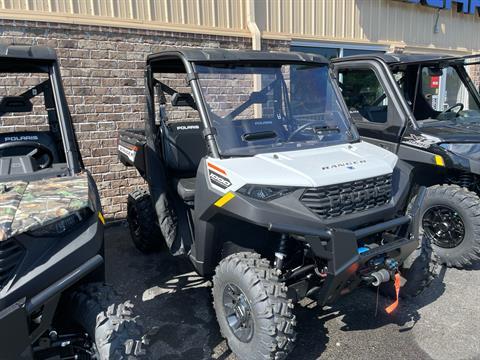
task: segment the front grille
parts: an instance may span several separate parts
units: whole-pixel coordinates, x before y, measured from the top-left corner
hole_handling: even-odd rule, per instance
[[[10,239],[5,241],[0,241],[0,290],[12,276],[17,267],[22,260],[24,256],[25,250],[15,239]]]
[[[391,200],[392,188],[392,177],[390,173],[387,175],[379,176],[361,180],[339,184],[315,188],[306,189],[300,199],[303,204],[313,212],[323,219],[328,219],[347,214],[355,213],[374,208],[387,204]]]

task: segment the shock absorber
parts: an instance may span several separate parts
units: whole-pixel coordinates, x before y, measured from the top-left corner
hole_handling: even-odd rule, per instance
[[[280,239],[279,246],[278,250],[275,253],[275,268],[281,272],[282,272],[284,261],[287,255],[286,256],[287,246],[287,236],[286,234],[282,234]]]
[[[470,173],[465,172],[461,172],[459,176],[459,185],[466,188],[470,189],[474,181],[474,175]]]
[[[467,171],[462,171],[448,178],[448,181],[453,184],[466,188],[470,190],[475,190],[472,188],[475,183],[475,176],[471,173],[465,172]]]

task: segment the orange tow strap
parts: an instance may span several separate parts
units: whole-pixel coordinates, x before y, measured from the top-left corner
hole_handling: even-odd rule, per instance
[[[398,307],[399,301],[399,296],[401,284],[401,280],[400,275],[398,272],[395,274],[394,287],[395,287],[396,299],[394,303],[393,303],[384,310],[389,314],[390,314]]]

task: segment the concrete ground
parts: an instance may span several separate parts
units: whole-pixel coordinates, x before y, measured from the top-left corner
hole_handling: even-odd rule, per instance
[[[477,270],[463,271],[452,269],[442,269],[440,275],[424,293],[411,302],[403,301],[393,316],[386,315],[382,309],[390,302],[380,296],[378,300],[378,311],[376,311],[376,293],[366,289],[361,289],[343,298],[331,308],[320,309],[312,300],[305,300],[295,308],[298,321],[297,345],[290,359],[449,359],[480,359],[480,265]],[[221,337],[211,303],[210,284],[195,274],[187,260],[175,258],[166,253],[144,255],[137,251],[132,244],[125,224],[117,224],[108,228],[106,235],[107,280],[126,298],[135,304],[136,313],[142,316],[145,328],[151,331],[151,342],[150,351],[155,359],[235,359]]]

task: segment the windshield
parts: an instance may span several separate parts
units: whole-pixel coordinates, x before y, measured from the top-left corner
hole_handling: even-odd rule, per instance
[[[0,72],[0,158],[7,157],[18,157],[25,156],[34,158],[34,170],[42,169],[60,163],[65,163],[65,156],[55,104],[56,99],[52,89],[52,81],[48,73]]]
[[[351,126],[340,102],[339,97],[326,65],[285,64],[281,65],[251,66],[217,64],[197,65],[196,70],[199,75],[200,84],[211,124],[216,129],[216,140],[221,154],[227,156],[246,156],[264,152],[273,152],[303,149],[348,142],[356,140],[358,136]]]
[[[420,78],[417,84],[407,79],[406,85],[409,81],[411,90],[416,86],[418,89],[417,96],[415,96],[415,91],[409,91],[408,88],[404,88],[407,99],[414,112],[414,114],[417,120],[431,120],[469,122],[480,122],[480,110],[478,93],[472,82],[472,76],[475,80],[475,75],[478,71],[478,65],[465,65],[457,63],[440,68],[432,65],[421,68]],[[412,71],[405,76],[414,75]]]

